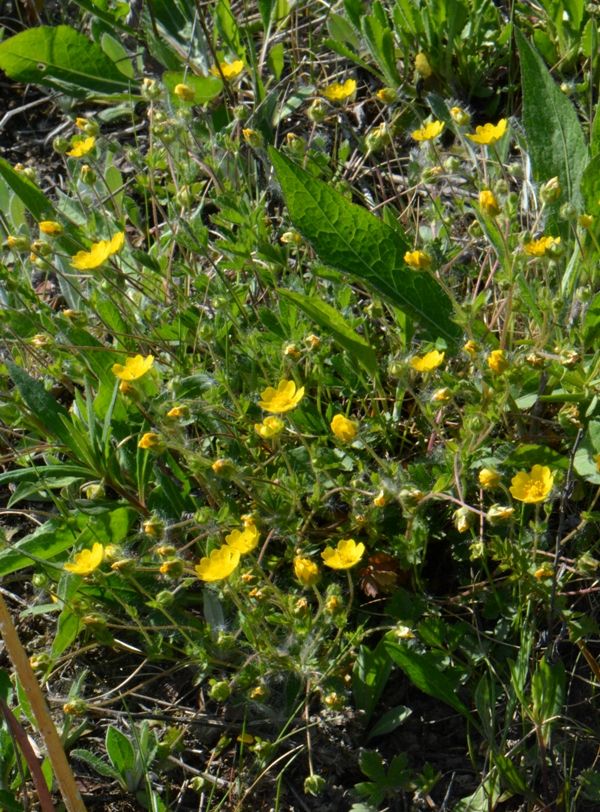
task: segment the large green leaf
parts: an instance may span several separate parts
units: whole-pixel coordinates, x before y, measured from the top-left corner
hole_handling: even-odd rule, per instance
[[[514,30],[520,57],[523,92],[523,120],[535,180],[542,182],[558,176],[564,196],[553,207],[553,212],[566,200],[576,206],[580,206],[580,180],[588,161],[588,151],[582,129],[573,105],[557,86],[547,69],[542,58],[520,31]]]
[[[22,539],[11,547],[0,551],[0,578],[9,574],[31,566],[34,560],[48,560],[74,545],[79,529],[68,527],[61,521],[51,520],[31,534]]]
[[[433,276],[426,272],[415,271],[407,267],[403,258],[408,246],[402,236],[364,208],[350,202],[324,182],[313,177],[285,156],[271,148],[269,153],[279,179],[293,224],[312,245],[322,261],[344,272],[352,274],[414,318],[422,328],[426,339],[435,340],[442,336],[451,346],[456,344],[461,334],[460,328],[452,321],[453,306],[450,298]]]
[[[421,652],[390,640],[385,639],[385,649],[392,660],[400,667],[415,686],[425,693],[442,701],[459,712],[473,723],[473,716],[457,696],[457,691],[462,673],[459,669],[455,668],[442,669],[438,658],[430,652]]]
[[[376,353],[364,338],[355,332],[337,310],[317,297],[286,290],[280,288],[277,293],[293,302],[330,335],[354,358],[370,373],[375,374],[377,367]]]
[[[11,78],[18,82],[40,84],[75,95],[85,95],[90,92],[104,95],[128,92],[132,84],[99,46],[68,25],[60,25],[55,27],[41,26],[28,29],[0,43],[0,67]]]
[[[12,190],[36,219],[40,220],[47,219],[56,219],[55,209],[51,202],[35,184],[21,173],[15,171],[9,163],[4,159],[0,157],[0,174]]]

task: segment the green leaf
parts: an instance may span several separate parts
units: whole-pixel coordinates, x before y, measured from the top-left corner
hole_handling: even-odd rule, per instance
[[[359,756],[359,766],[364,775],[376,782],[385,783],[386,773],[383,760],[380,754],[374,751],[366,750],[361,750]]]
[[[0,578],[9,574],[31,566],[35,559],[46,561],[51,559],[65,550],[73,546],[76,540],[78,530],[66,527],[62,522],[51,520],[9,548],[0,551]]]
[[[116,728],[112,726],[109,726],[106,733],[105,744],[107,754],[114,768],[123,776],[128,772],[134,770],[136,761],[134,749],[129,738]]]
[[[134,68],[127,52],[121,43],[111,35],[106,32],[102,34],[101,45],[103,51],[111,60],[120,72],[129,80],[133,80],[135,76]]]
[[[66,607],[61,613],[58,620],[57,629],[52,646],[51,653],[53,657],[59,657],[71,644],[76,638],[79,632],[81,625],[81,620],[79,615]]]
[[[56,27],[41,26],[30,28],[0,43],[0,66],[10,78],[18,82],[39,84],[80,96],[90,92],[104,95],[128,92],[132,84],[99,46],[68,25],[60,25]]]
[[[581,179],[581,193],[583,200],[583,211],[597,218],[600,214],[600,154],[596,154],[590,161],[583,172]]]
[[[118,781],[120,777],[119,773],[102,759],[90,751],[82,749],[74,749],[70,751],[70,756],[76,759],[84,762],[93,768],[98,774]]]
[[[551,664],[544,658],[538,664],[531,681],[532,717],[543,739],[547,741],[552,725],[556,723],[563,707],[565,688],[565,669],[561,662]]]
[[[583,323],[583,338],[585,349],[592,350],[598,346],[600,341],[600,294],[597,294],[588,306]]]
[[[361,280],[402,310],[406,311],[422,326],[425,337],[433,341],[441,336],[451,345],[457,345],[462,330],[452,321],[453,306],[449,297],[432,275],[407,268],[403,257],[409,246],[398,233],[365,209],[350,202],[326,183],[313,177],[285,156],[271,148],[269,152],[284,194],[292,223],[312,245],[322,261]]]
[[[586,434],[582,442],[578,448],[574,458],[574,467],[576,472],[587,481],[596,484],[600,484],[600,470],[594,459],[600,454],[600,421],[593,420],[589,422]]]
[[[278,289],[279,295],[293,302],[330,335],[354,358],[371,374],[375,374],[377,369],[376,353],[369,345],[366,340],[354,331],[336,309],[315,296],[309,296],[304,294],[283,289]]]
[[[53,205],[50,201],[33,182],[20,173],[16,172],[8,162],[4,159],[0,157],[0,174],[8,185],[31,213],[37,220],[50,219],[55,219],[55,210]]]
[[[365,712],[368,723],[387,683],[392,667],[392,662],[384,647],[384,643],[380,642],[372,651],[366,646],[360,646],[353,671],[352,678],[352,687],[354,699],[358,708]]]
[[[412,709],[406,706],[400,705],[391,709],[382,715],[379,719],[373,726],[369,732],[367,741],[377,736],[386,735],[394,730],[406,721],[406,719],[413,713]]]
[[[421,652],[386,639],[385,646],[390,657],[401,668],[411,681],[419,690],[444,702],[464,716],[468,720],[473,723],[473,716],[464,704],[459,699],[456,692],[459,686],[462,672],[455,668],[442,669],[438,658],[429,652]]]
[[[49,433],[59,440],[67,447],[72,448],[71,432],[68,427],[71,422],[67,411],[46,390],[42,383],[29,376],[27,372],[8,359],[6,365],[10,375],[33,418],[43,430],[45,437]]]
[[[566,200],[577,207],[581,204],[580,187],[581,176],[588,162],[588,151],[582,129],[575,108],[554,82],[542,58],[519,30],[514,29],[520,56],[523,91],[523,120],[535,180],[542,182],[558,176],[564,194],[559,202],[549,207],[556,217],[559,205]]]

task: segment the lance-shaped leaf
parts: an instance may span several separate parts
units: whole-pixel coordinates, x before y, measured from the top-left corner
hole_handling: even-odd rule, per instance
[[[312,246],[322,261],[359,279],[411,316],[421,326],[425,338],[433,341],[442,336],[449,345],[455,345],[461,336],[460,328],[452,321],[453,307],[451,299],[434,277],[427,272],[408,268],[403,258],[409,246],[400,234],[364,208],[350,202],[324,182],[315,178],[276,150],[270,148],[269,153],[281,185],[292,223]]]
[[[581,204],[580,189],[581,176],[588,162],[588,151],[582,129],[575,108],[555,83],[541,57],[517,28],[515,34],[520,57],[523,92],[523,121],[535,179],[540,183],[558,177],[564,194],[557,203],[551,207],[551,214],[556,218],[558,206],[566,200],[577,206]]]

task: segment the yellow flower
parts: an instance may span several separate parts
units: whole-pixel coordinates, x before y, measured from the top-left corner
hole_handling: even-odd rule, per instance
[[[540,257],[545,255],[549,249],[561,242],[561,238],[559,237],[545,236],[547,237],[542,237],[524,244],[523,248],[525,253],[530,256]]]
[[[501,212],[497,201],[492,191],[486,189],[481,191],[479,194],[479,204],[481,208],[488,216],[492,217],[497,215]]]
[[[225,537],[226,544],[237,551],[240,555],[248,553],[255,549],[258,543],[260,535],[258,530],[253,523],[244,524],[244,530],[234,530]]]
[[[102,240],[92,245],[90,251],[81,251],[73,256],[71,266],[80,270],[85,270],[94,269],[100,266],[111,256],[121,250],[124,244],[125,235],[124,232],[118,232],[109,240]]]
[[[39,228],[42,233],[51,236],[60,236],[63,232],[63,228],[61,224],[55,221],[39,221]]]
[[[76,127],[81,130],[84,130],[88,123],[88,119],[84,117],[77,117],[74,122]]]
[[[340,599],[337,595],[331,595],[325,602],[325,608],[328,613],[333,614],[337,613],[342,607],[342,603]]]
[[[173,92],[180,100],[185,101],[193,101],[195,96],[195,92],[193,88],[183,83],[179,83],[175,85]]]
[[[319,580],[319,566],[309,559],[297,555],[294,560],[294,573],[299,582],[305,587],[311,587]]]
[[[469,113],[461,108],[457,106],[450,108],[450,114],[453,120],[457,125],[461,126],[465,126],[470,123],[471,117]]]
[[[152,432],[145,432],[138,442],[138,447],[145,450],[155,448],[161,445],[161,438],[159,434]]]
[[[432,140],[441,134],[445,125],[442,121],[435,120],[412,132],[410,137],[419,142]]]
[[[260,148],[264,143],[264,139],[261,133],[251,128],[243,128],[242,131],[242,135],[246,143],[248,143],[251,147],[256,148]]]
[[[431,396],[431,400],[434,402],[446,402],[451,399],[452,395],[451,390],[447,387],[443,387],[434,391]]]
[[[326,566],[335,569],[349,569],[358,563],[362,557],[365,551],[365,546],[362,542],[357,544],[353,539],[344,539],[339,541],[336,548],[328,547],[320,554]]]
[[[466,533],[472,526],[476,515],[471,511],[467,507],[463,506],[454,511],[453,516],[454,524],[459,533]]]
[[[549,578],[553,577],[553,570],[550,564],[546,563],[534,571],[534,576],[538,581],[545,578]]]
[[[415,58],[415,70],[422,78],[426,79],[430,77],[433,72],[431,66],[425,53],[419,52]]]
[[[71,573],[83,576],[89,575],[97,569],[102,562],[104,555],[104,546],[97,542],[93,544],[92,549],[84,549],[76,554],[73,562],[64,565],[64,569]]]
[[[466,353],[468,353],[471,357],[475,356],[478,350],[478,345],[474,340],[470,339],[464,344],[463,349]]]
[[[264,439],[270,439],[279,435],[284,430],[285,425],[283,421],[275,415],[267,416],[261,423],[254,424],[254,429],[259,436]]]
[[[498,375],[501,374],[508,369],[509,363],[505,355],[504,350],[494,350],[488,355],[487,362],[490,369],[493,373]]]
[[[495,125],[488,123],[482,126],[477,126],[475,134],[467,134],[467,138],[476,143],[483,145],[493,145],[502,138],[506,131],[507,127],[507,119],[502,119]]]
[[[68,156],[77,158],[85,156],[88,153],[94,148],[96,140],[94,136],[90,136],[86,138],[78,138],[75,142],[71,150],[67,151]]]
[[[295,408],[303,397],[305,391],[304,387],[297,388],[296,382],[283,379],[279,383],[277,389],[272,387],[268,387],[261,392],[261,399],[258,404],[265,410],[277,414],[283,413],[291,410]]]
[[[445,353],[434,350],[427,353],[423,356],[416,356],[411,359],[410,364],[411,367],[418,372],[429,372],[435,369],[443,363],[445,355]]]
[[[548,466],[534,465],[529,473],[524,471],[520,472],[514,476],[511,482],[510,493],[516,499],[525,503],[538,503],[546,500],[552,489],[554,480],[551,470]]]
[[[200,563],[194,567],[197,577],[204,581],[212,582],[228,578],[238,566],[240,559],[240,555],[239,551],[227,545],[220,548],[214,549],[208,557],[201,558]]]
[[[381,102],[385,104],[392,104],[396,102],[398,97],[396,90],[390,87],[384,87],[376,92],[376,98]]]
[[[415,269],[428,269],[431,265],[431,257],[425,252],[420,250],[416,250],[411,252],[406,252],[404,255],[404,260],[407,265]]]
[[[514,513],[514,508],[497,504],[493,504],[489,509],[486,515],[486,517],[491,524],[495,525],[511,519]]]
[[[189,408],[184,405],[182,406],[174,406],[166,413],[166,417],[172,419],[186,418],[189,414]]]
[[[481,488],[485,490],[491,490],[497,488],[501,481],[501,475],[493,469],[483,467],[479,472],[478,479]]]
[[[344,102],[349,100],[356,93],[357,84],[354,79],[348,79],[343,83],[335,82],[325,88],[322,93],[328,100],[336,102]]]
[[[228,62],[221,62],[218,68],[216,65],[212,67],[210,72],[217,77],[221,77],[221,75],[226,79],[233,79],[240,75],[244,68],[244,64],[242,60],[236,60],[230,63]]]
[[[593,216],[586,214],[581,214],[578,218],[578,222],[581,227],[585,229],[589,229],[592,225],[594,220]]]
[[[339,441],[344,442],[350,442],[355,439],[358,432],[358,427],[356,422],[347,418],[341,414],[336,414],[333,418],[330,424],[331,430]]]
[[[154,362],[154,358],[151,354],[145,357],[139,354],[132,357],[127,358],[124,365],[116,363],[112,366],[112,371],[115,376],[122,381],[131,381],[139,379],[144,375],[152,368]]]
[[[387,503],[387,499],[384,491],[382,489],[373,499],[373,505],[380,508],[384,507]]]

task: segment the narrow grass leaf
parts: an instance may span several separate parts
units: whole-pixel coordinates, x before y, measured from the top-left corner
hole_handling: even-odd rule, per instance
[[[425,338],[432,340],[442,337],[451,345],[456,345],[461,333],[460,329],[452,320],[453,307],[451,299],[434,277],[427,273],[407,268],[403,258],[409,246],[398,233],[365,209],[350,202],[326,183],[313,177],[275,149],[270,149],[269,153],[284,195],[293,224],[311,244],[322,261],[365,282],[368,286],[411,315],[422,328]]]

